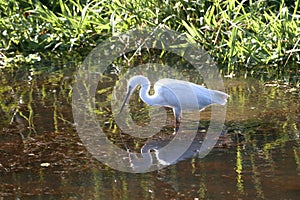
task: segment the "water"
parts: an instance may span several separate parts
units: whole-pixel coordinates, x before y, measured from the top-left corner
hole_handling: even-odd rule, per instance
[[[114,170],[95,159],[86,149],[82,143],[73,125],[71,100],[74,66],[68,66],[65,70],[41,71],[33,69],[12,72],[6,71],[1,71],[0,88],[1,105],[0,110],[0,174],[0,199],[183,199],[298,199],[300,192],[300,116],[299,91],[284,85],[277,86],[252,79],[224,79],[226,91],[231,97],[227,105],[227,113],[224,132],[217,146],[203,159],[187,157],[170,166],[157,171],[141,174],[126,173]],[[111,113],[106,104],[106,99],[100,96],[98,100],[99,114],[99,123],[103,125],[109,138],[122,148],[123,144],[118,133],[119,129],[115,128]],[[136,123],[150,123],[147,108],[137,98],[129,103],[137,106],[132,108]],[[147,140],[135,139],[123,134],[125,142],[134,150],[138,151]],[[170,137],[173,129],[172,113],[167,110],[169,123],[160,134],[158,138],[162,139]],[[198,132],[202,133],[208,125],[210,114],[210,108],[201,113],[202,120]],[[117,77],[113,77],[99,88],[101,94],[109,94]]]

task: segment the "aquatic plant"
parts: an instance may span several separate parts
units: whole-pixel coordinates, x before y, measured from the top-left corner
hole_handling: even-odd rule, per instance
[[[33,62],[38,61],[40,52],[57,52],[76,51],[87,52],[108,37],[138,26],[156,26],[161,23],[166,27],[177,31],[186,33],[189,37],[202,45],[218,63],[224,74],[233,74],[242,72],[247,74],[262,70],[290,71],[289,63],[295,63],[292,73],[299,73],[298,67],[300,60],[299,52],[300,48],[300,18],[299,1],[277,0],[270,2],[258,0],[243,1],[233,0],[217,0],[203,1],[199,0],[185,1],[163,0],[157,1],[151,0],[146,2],[131,0],[127,1],[117,0],[74,0],[49,2],[41,0],[19,1],[9,0],[0,2],[0,27],[2,38],[0,42],[0,52],[5,55],[6,63],[13,63],[16,56],[23,56],[20,62],[28,62],[28,56],[32,54],[38,56],[31,56],[29,60]]]

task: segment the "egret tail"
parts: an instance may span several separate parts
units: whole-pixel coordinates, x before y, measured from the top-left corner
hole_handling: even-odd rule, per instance
[[[227,101],[227,100],[229,97],[229,95],[223,92],[215,90],[211,90],[210,92],[212,103],[215,104],[225,105]]]

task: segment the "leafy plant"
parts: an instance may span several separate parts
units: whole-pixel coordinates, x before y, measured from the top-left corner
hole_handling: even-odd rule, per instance
[[[300,20],[299,1],[279,0],[272,1],[272,3],[260,0],[243,1],[235,0],[213,0],[205,1],[199,0],[183,1],[165,0],[153,1],[131,0],[127,1],[117,0],[62,0],[51,2],[40,0],[21,1],[9,0],[0,2],[0,27],[2,38],[0,42],[0,51],[7,57],[13,57],[19,54],[28,54],[51,51],[60,52],[75,50],[85,52],[103,40],[111,36],[135,27],[150,26],[154,27],[161,24],[173,30],[186,33],[189,37],[202,45],[218,63],[226,74],[231,74],[243,71],[252,72],[262,68],[276,70],[286,70],[290,63],[300,63],[299,53],[300,49]]]

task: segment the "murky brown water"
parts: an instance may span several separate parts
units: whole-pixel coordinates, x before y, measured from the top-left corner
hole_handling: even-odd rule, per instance
[[[209,155],[202,159],[196,158],[186,158],[172,165],[161,170],[142,174],[125,173],[114,170],[94,159],[82,143],[73,125],[71,104],[72,84],[73,78],[72,71],[36,72],[32,70],[20,72],[0,72],[0,96],[1,100],[0,115],[0,199],[179,199],[298,199],[300,195],[300,116],[299,91],[286,87],[267,84],[251,79],[246,80],[230,79],[224,79],[226,91],[231,97],[227,106],[227,114],[224,133],[217,146]],[[114,137],[114,128],[109,110],[104,107],[99,109],[99,119],[108,133],[109,138],[122,146],[119,137]],[[208,108],[201,115],[203,119],[198,130],[204,130],[207,126],[210,112]],[[126,142],[133,148],[139,149],[144,141],[127,139],[125,135]],[[165,133],[172,132],[172,123],[166,127]],[[99,97],[99,108],[106,101]],[[145,116],[136,116],[141,120],[150,120]],[[142,106],[138,110],[143,110]]]

